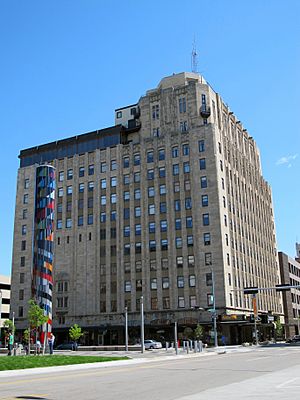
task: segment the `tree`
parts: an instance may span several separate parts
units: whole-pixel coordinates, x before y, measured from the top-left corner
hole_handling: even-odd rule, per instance
[[[275,322],[275,333],[276,339],[282,338],[283,329],[283,325],[281,323],[279,319],[276,321]]]
[[[10,332],[14,333],[15,331],[15,326],[14,326],[12,321],[8,319],[3,322],[3,326],[6,332],[6,333]]]
[[[29,305],[28,315],[29,327],[29,332],[31,332],[31,330],[35,329],[35,338],[37,342],[37,337],[38,329],[41,325],[45,324],[48,320],[48,317],[44,315],[44,310],[32,299],[28,301]],[[30,353],[30,334],[29,336],[29,355]],[[35,355],[37,349],[35,347]]]
[[[6,346],[6,342],[9,332],[12,332],[13,335],[15,331],[15,326],[14,326],[12,321],[8,319],[3,322],[3,326],[5,334],[4,333],[5,339],[5,344]],[[1,338],[0,336],[0,340],[1,342]]]
[[[69,329],[69,335],[70,339],[74,341],[75,343],[75,350],[77,350],[77,342],[80,337],[82,337],[84,333],[82,331],[81,327],[79,325],[75,324]]]
[[[197,326],[194,331],[194,335],[196,340],[201,340],[203,339],[204,331],[203,327],[199,324],[197,324]]]

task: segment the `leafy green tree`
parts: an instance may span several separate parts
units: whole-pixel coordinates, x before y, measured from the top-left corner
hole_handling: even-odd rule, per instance
[[[203,327],[199,324],[197,324],[197,326],[194,331],[194,336],[196,340],[201,340],[203,339],[204,331]]]
[[[280,321],[279,318],[276,322],[275,320],[275,333],[276,339],[282,338],[283,330],[283,326]]]
[[[35,329],[35,338],[37,342],[37,340],[38,328],[44,324],[48,321],[48,317],[44,315],[44,310],[32,299],[28,301],[29,305],[28,316],[29,326],[29,330],[31,333],[31,330]],[[30,353],[30,334],[29,336],[29,355]],[[37,351],[35,347],[35,355]]]
[[[3,322],[4,334],[5,340],[5,344],[6,346],[6,342],[9,332],[12,332],[13,335],[15,331],[15,326],[13,324],[12,320],[11,320],[8,319]],[[0,336],[0,340],[1,342],[1,338]]]
[[[75,346],[75,351],[77,348],[77,341],[85,334],[82,331],[81,327],[77,324],[74,324],[69,330],[69,335],[70,339],[74,341],[76,345]]]
[[[15,331],[15,326],[14,326],[12,321],[8,319],[3,322],[4,331],[5,329],[6,333],[10,332],[14,333]]]

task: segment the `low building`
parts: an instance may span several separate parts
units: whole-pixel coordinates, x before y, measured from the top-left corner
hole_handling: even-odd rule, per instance
[[[286,337],[292,336],[296,334],[300,334],[300,288],[293,288],[290,290],[282,292],[283,298],[283,303],[285,318],[285,329]],[[294,259],[283,252],[278,252],[281,277],[281,282],[292,285],[300,285],[300,263]]]
[[[0,275],[0,331],[1,329],[0,338],[0,342],[2,342],[2,334],[3,336],[2,330],[3,324],[6,319],[9,319],[10,307],[10,298],[11,284],[11,280],[9,276]]]

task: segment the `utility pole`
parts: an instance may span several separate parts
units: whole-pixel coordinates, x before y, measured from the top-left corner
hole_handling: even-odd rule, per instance
[[[128,309],[129,308],[125,307],[125,351],[128,352]]]
[[[145,348],[144,341],[144,312],[143,301],[143,297],[142,295],[140,299],[141,315],[141,353],[144,353]]]

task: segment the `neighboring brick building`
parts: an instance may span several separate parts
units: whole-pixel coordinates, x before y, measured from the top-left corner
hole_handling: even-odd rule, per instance
[[[212,308],[212,270],[215,278],[216,308],[220,319],[218,330],[228,337],[230,344],[251,339],[251,327],[245,318],[252,312],[251,299],[240,291],[245,286],[274,286],[280,282],[277,255],[271,189],[262,176],[259,152],[253,139],[221,98],[197,73],[181,73],[163,79],[156,89],[148,91],[136,104],[115,110],[116,126],[21,151],[16,204],[12,281],[13,301],[12,306],[18,316],[16,323],[20,329],[26,328],[27,301],[31,294],[32,247],[33,218],[35,206],[35,177],[37,164],[46,163],[56,168],[56,195],[53,272],[54,276],[53,297],[53,326],[58,335],[75,322],[82,326],[87,333],[84,339],[86,343],[115,343],[123,341],[124,307],[129,309],[130,338],[139,337],[140,309],[140,296],[144,296],[145,324],[146,336],[172,338],[172,322],[178,321],[180,338],[186,326],[194,328],[199,321],[211,329],[211,314],[206,310]],[[258,308],[260,313],[271,311],[279,316],[283,313],[280,294],[271,292],[258,295]],[[25,297],[20,299],[22,289]]]
[[[285,329],[286,337],[290,337],[296,334],[300,334],[300,288],[293,288],[288,291],[283,291],[283,302],[285,321]],[[281,282],[292,285],[300,285],[300,263],[296,260],[286,254],[282,252],[278,252],[280,269],[281,278]]]

